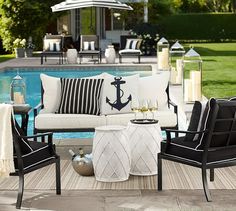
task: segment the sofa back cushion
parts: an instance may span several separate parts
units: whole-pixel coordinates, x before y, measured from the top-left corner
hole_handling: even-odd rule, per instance
[[[61,95],[61,87],[60,78],[52,77],[45,74],[40,74],[41,82],[42,82],[43,94],[42,99],[44,107],[41,111],[41,113],[55,113],[59,107]]]
[[[102,88],[101,105],[101,114],[106,115],[106,114],[127,113],[131,112],[131,109],[130,104],[132,99],[136,99],[137,101],[138,91],[138,87],[139,75],[135,75],[124,77],[118,76],[114,76],[107,73],[103,73],[104,81],[103,90]]]
[[[168,107],[168,97],[166,91],[168,85],[169,77],[169,71],[164,71],[157,74],[150,76],[144,77],[140,77],[139,82],[139,88],[138,92],[139,92],[138,96],[139,100],[144,100],[142,99],[151,100],[157,100],[158,102],[158,110],[166,110]]]
[[[70,78],[61,78],[61,96],[60,105],[57,113],[76,114],[84,114],[99,115],[100,113],[100,95],[103,82],[103,79],[90,79]]]

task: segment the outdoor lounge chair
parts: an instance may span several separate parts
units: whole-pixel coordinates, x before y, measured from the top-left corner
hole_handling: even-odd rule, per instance
[[[81,65],[82,59],[83,57],[90,56],[92,57],[92,61],[95,63],[97,60],[100,64],[101,62],[101,50],[99,44],[99,36],[95,35],[81,35],[80,38],[80,49],[79,53],[80,63]],[[94,57],[95,56],[98,58],[94,59]]]
[[[64,54],[62,47],[63,49],[63,37],[60,35],[45,35],[44,39],[43,40],[43,50],[41,54],[41,66],[45,60],[45,62],[47,61],[47,57],[58,56],[59,60],[59,64],[63,64],[63,52]]]
[[[211,201],[211,196],[208,189],[207,178],[207,169],[210,169],[210,181],[214,181],[214,169],[217,168],[226,167],[236,165],[236,101],[216,100],[212,98],[208,101],[204,112],[199,111],[199,107],[201,108],[200,102],[195,102],[189,127],[187,131],[166,130],[167,136],[167,140],[161,142],[161,151],[158,155],[158,191],[162,190],[162,159],[168,160],[196,167],[201,168],[203,185],[204,191],[207,201]],[[171,139],[171,132],[185,133],[185,136]]]
[[[142,39],[136,38],[128,38],[127,37],[126,42],[124,49],[120,50],[119,53],[119,62],[122,63],[122,57],[138,57],[138,63],[140,63],[140,58],[142,54],[142,53],[140,49],[142,41]],[[121,47],[123,47],[122,43],[121,42]]]
[[[56,164],[56,194],[61,195],[60,167],[60,158],[55,151],[55,147],[52,142],[52,133],[48,133],[25,137],[22,133],[21,129],[16,121],[12,121],[12,132],[13,136],[14,154],[14,158],[15,172],[10,173],[10,176],[19,176],[19,184],[17,200],[16,204],[16,208],[20,210],[22,202],[24,187],[24,175],[33,171],[54,163]],[[31,139],[36,139],[40,137],[42,142],[28,140]],[[44,141],[47,136],[47,143]]]

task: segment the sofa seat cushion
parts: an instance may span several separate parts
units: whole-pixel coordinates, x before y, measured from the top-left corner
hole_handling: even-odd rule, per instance
[[[106,121],[105,116],[101,116],[84,114],[59,114],[49,113],[47,114],[43,113],[38,115],[37,115],[35,119],[35,128],[38,129],[75,129],[82,128],[80,129],[90,128],[94,128],[98,126],[105,125]]]
[[[154,118],[158,120],[161,127],[172,127],[176,126],[177,122],[177,117],[175,113],[173,111],[169,110],[164,110],[166,111],[159,111],[155,112],[155,114]],[[116,115],[118,114],[111,115],[107,115],[106,117],[107,125],[122,125],[127,126],[127,123],[132,119],[134,119],[134,114],[132,113],[125,113],[127,114],[122,114]],[[140,113],[137,114],[137,119],[139,118],[143,118],[142,114]],[[152,114],[149,112],[148,111],[147,116],[148,118],[152,118]]]
[[[127,54],[127,55],[131,54],[135,54],[140,55],[143,53],[138,49],[122,49],[124,50],[120,50],[119,53],[121,55]]]

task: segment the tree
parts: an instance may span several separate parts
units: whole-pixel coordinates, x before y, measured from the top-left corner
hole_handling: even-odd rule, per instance
[[[13,51],[13,41],[17,38],[23,39],[23,38],[27,39],[31,36],[36,47],[40,47],[42,42],[42,38],[46,31],[47,26],[57,18],[58,14],[53,14],[50,7],[55,4],[61,2],[61,0],[36,0],[38,1],[32,0],[0,0],[0,17],[1,15],[0,24],[0,35],[2,39],[4,48],[9,51]]]

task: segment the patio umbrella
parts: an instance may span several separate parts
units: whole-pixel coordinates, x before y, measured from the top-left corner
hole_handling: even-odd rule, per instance
[[[114,9],[129,10],[133,10],[133,8],[129,6],[128,5],[116,0],[67,0],[63,2],[62,2],[51,7],[53,12],[68,10],[76,9],[80,8],[95,7],[105,8]]]

